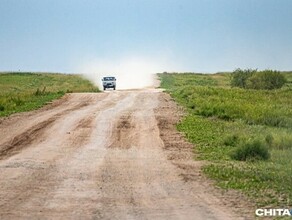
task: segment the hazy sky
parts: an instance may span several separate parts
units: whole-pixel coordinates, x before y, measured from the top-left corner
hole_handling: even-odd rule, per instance
[[[157,71],[179,71],[212,72],[231,70],[238,68],[248,68],[292,70],[292,0],[0,0],[0,71],[12,71],[16,70],[27,71],[82,72],[100,70],[104,71],[108,69],[115,70],[121,68],[125,71],[129,68],[149,70],[153,72]]]

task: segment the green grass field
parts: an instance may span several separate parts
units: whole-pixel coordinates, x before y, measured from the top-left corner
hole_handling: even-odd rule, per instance
[[[0,73],[0,116],[7,116],[14,113],[18,112],[29,111],[38,108],[55,99],[59,98],[68,92],[97,92],[100,90],[89,81],[83,78],[79,75],[69,74],[45,73]]]
[[[276,90],[248,90],[230,87],[230,73],[210,74],[206,75],[200,74],[160,74],[161,86],[181,105],[186,108],[186,116],[177,126],[178,130],[184,132],[186,136],[194,145],[195,154],[198,159],[211,161],[203,169],[206,174],[217,181],[218,185],[224,188],[230,188],[240,190],[250,197],[260,207],[292,207],[292,96],[292,72],[284,72],[288,82],[283,88]],[[252,151],[259,146],[268,152],[266,160],[261,160],[257,157],[241,161],[234,159],[233,155],[250,146]],[[263,155],[261,148],[259,155]]]

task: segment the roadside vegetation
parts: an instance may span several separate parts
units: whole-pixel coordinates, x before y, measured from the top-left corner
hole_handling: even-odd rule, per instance
[[[68,74],[46,73],[15,73],[0,73],[0,116],[7,116],[14,113],[19,112],[29,111],[40,107],[55,99],[62,97],[65,93],[74,92],[99,92],[98,88],[94,86],[91,82],[83,78],[79,75]]]
[[[186,115],[177,126],[194,145],[194,149],[197,159],[207,160],[211,163],[203,167],[203,171],[210,177],[216,180],[220,187],[241,190],[260,207],[272,207],[291,208],[292,204],[292,98],[292,72],[288,72],[245,70],[238,69],[232,73],[200,74],[186,73],[182,74],[170,73],[159,74],[161,81],[161,86],[181,105],[186,108]],[[241,86],[235,85],[235,79],[238,72],[242,78],[249,74],[246,80],[248,86]],[[252,81],[261,86],[274,83],[276,78],[281,85],[273,88],[251,86]],[[272,76],[273,80],[268,77]]]
[[[259,71],[256,69],[248,69],[244,70],[240,69],[236,69],[231,76],[231,86],[249,89],[257,89],[257,90],[261,89],[270,90],[282,88],[287,81],[284,75],[285,74],[282,74],[278,71],[269,70]]]

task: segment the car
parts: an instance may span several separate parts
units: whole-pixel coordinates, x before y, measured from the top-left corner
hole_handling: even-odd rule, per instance
[[[114,91],[116,88],[116,78],[111,76],[106,76],[108,77],[104,77],[102,78],[103,86],[103,90],[106,90],[108,88],[113,88]]]

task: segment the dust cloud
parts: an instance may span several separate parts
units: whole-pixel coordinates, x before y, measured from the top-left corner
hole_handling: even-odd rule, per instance
[[[134,89],[150,87],[157,86],[157,78],[156,73],[165,71],[162,66],[152,61],[146,59],[136,58],[129,58],[125,59],[111,61],[107,60],[93,60],[86,63],[81,67],[81,71],[87,79],[91,80],[92,82],[100,88],[102,88],[102,83],[101,79],[105,76],[112,76],[116,77],[117,81],[117,90]]]

